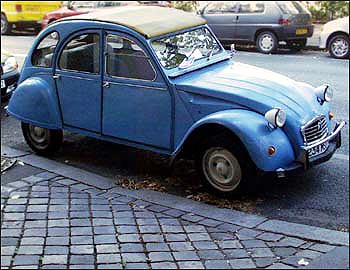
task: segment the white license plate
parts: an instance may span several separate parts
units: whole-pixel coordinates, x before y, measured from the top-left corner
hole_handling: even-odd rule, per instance
[[[324,143],[319,145],[312,148],[308,150],[308,154],[309,158],[319,155],[323,153],[328,149],[329,143],[330,142],[326,142]]]
[[[1,80],[1,89],[6,87],[6,85],[5,80]]]

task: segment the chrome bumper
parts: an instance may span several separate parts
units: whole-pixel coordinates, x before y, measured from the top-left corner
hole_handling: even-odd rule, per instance
[[[301,146],[302,150],[307,151],[311,149],[328,141],[331,141],[335,139],[341,131],[342,129],[346,124],[346,123],[347,122],[343,121],[339,123],[337,123],[337,124],[334,131],[333,130],[332,134],[325,138],[313,144],[305,146]]]

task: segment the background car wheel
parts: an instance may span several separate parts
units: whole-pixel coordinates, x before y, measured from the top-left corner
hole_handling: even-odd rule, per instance
[[[330,55],[334,58],[341,59],[348,58],[350,54],[349,43],[349,37],[344,35],[336,35],[330,40],[328,48]]]
[[[278,40],[275,34],[269,31],[264,31],[258,35],[256,42],[257,49],[262,53],[266,53],[266,54],[275,52],[277,50],[278,44]]]
[[[299,51],[305,48],[307,43],[307,39],[304,39],[300,40],[292,40],[287,42],[287,45],[290,50],[295,51]]]
[[[6,16],[3,14],[1,14],[1,34],[4,35],[2,34],[7,34],[11,33],[12,29],[12,24],[10,24],[7,20]]]
[[[196,161],[197,165],[197,169],[201,177],[202,177],[204,186],[212,192],[217,193],[220,195],[228,195],[234,192],[239,192],[248,180],[255,178],[255,173],[256,171],[255,166],[242,146],[234,141],[231,136],[221,136],[210,139],[207,143],[204,143],[198,153]]]
[[[31,125],[32,124],[22,123],[22,130],[25,140],[32,150],[41,155],[48,155],[53,153],[60,148],[62,144],[63,134],[62,130],[53,130],[39,127]]]

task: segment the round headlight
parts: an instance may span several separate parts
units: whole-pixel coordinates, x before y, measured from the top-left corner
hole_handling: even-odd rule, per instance
[[[265,113],[265,117],[269,124],[276,128],[277,127],[283,127],[286,121],[286,115],[285,111],[279,108],[274,108]]]
[[[9,57],[5,62],[3,66],[3,71],[4,73],[14,70],[18,68],[18,64],[15,58],[16,57]]]
[[[320,86],[315,89],[316,94],[321,104],[326,101],[327,102],[331,101],[331,100],[333,96],[333,89],[327,84],[325,84]]]

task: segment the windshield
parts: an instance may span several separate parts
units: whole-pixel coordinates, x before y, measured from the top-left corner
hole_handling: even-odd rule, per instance
[[[277,4],[284,14],[298,14],[300,13],[297,7],[290,1],[277,1]]]
[[[200,59],[206,58],[210,59],[214,55],[221,52],[222,48],[207,28],[203,27],[198,29],[179,34],[174,35],[153,41],[152,42],[152,46],[155,51],[158,58],[162,65],[167,69],[187,67],[192,65]],[[183,64],[188,63],[185,65]]]

